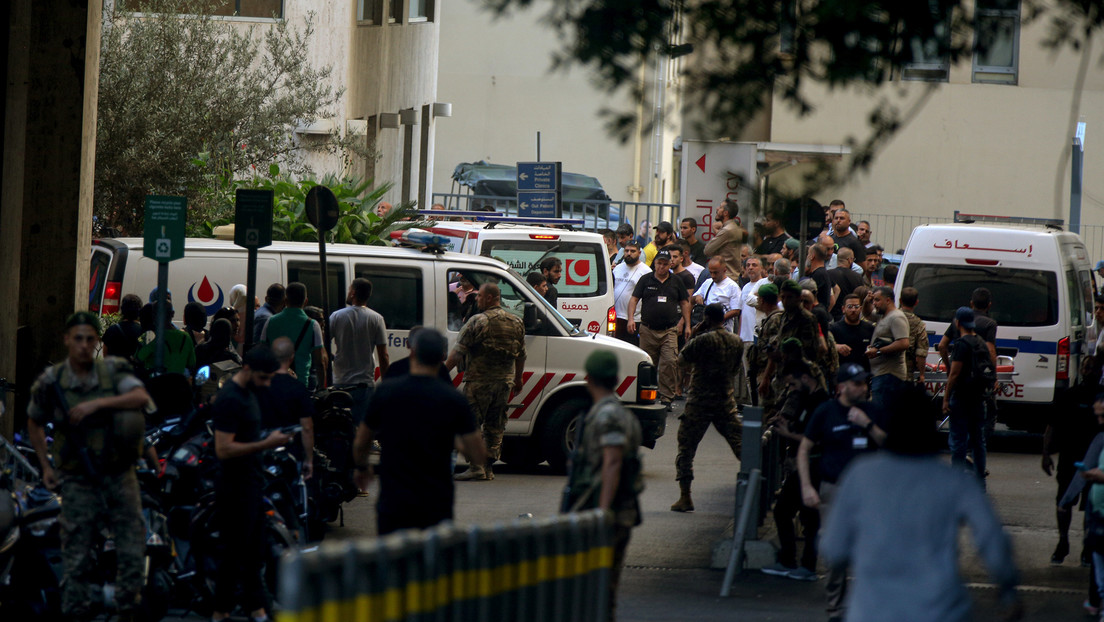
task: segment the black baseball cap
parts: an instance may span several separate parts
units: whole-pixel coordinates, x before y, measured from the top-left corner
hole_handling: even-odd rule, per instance
[[[653,259],[653,262],[657,260],[662,259],[669,261],[671,260],[671,256],[669,250],[659,250]]]
[[[663,221],[656,225],[653,229],[663,232],[672,234],[674,233],[674,229],[671,223],[667,221]]]
[[[850,363],[840,367],[837,374],[837,382],[845,382],[849,381],[860,382],[864,382],[869,378],[871,374],[858,364]]]

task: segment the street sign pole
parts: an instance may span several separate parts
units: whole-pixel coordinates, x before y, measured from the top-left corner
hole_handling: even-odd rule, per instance
[[[272,219],[274,194],[272,190],[237,189],[235,200],[235,244],[248,249],[246,282],[247,286],[246,299],[244,347],[243,354],[253,347],[254,321],[254,313],[251,308],[256,298],[256,277],[258,248],[271,245],[272,236]]]
[[[317,228],[319,236],[320,283],[321,287],[323,316],[322,328],[324,345],[327,361],[332,361],[332,356],[328,323],[329,314],[328,293],[328,280],[326,254],[325,233],[333,228],[339,220],[339,207],[336,197],[330,189],[324,186],[318,185],[308,191],[305,201],[305,211],[309,221]],[[326,385],[332,384],[332,364],[326,367]]]
[[[186,209],[186,197],[147,195],[145,204],[143,256],[158,261],[155,340],[154,372],[160,373],[164,371],[165,343],[163,337],[168,322],[167,303],[168,279],[168,263],[183,257]]]

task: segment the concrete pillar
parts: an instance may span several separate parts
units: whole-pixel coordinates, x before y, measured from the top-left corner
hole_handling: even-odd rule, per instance
[[[15,413],[22,415],[27,389],[46,364],[65,357],[59,334],[67,315],[80,308],[86,308],[91,231],[101,15],[101,0],[11,0],[7,8],[10,36],[5,56],[6,78],[2,196],[0,207],[0,267],[5,273],[5,291],[0,297],[0,376],[15,380],[21,391],[20,402],[0,424],[0,433],[11,437]]]

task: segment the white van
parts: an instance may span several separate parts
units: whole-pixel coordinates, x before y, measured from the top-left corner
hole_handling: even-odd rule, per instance
[[[332,244],[327,247],[329,309],[341,309],[351,279],[364,276],[374,284],[369,306],[383,315],[387,324],[387,347],[392,361],[408,357],[407,340],[410,328],[417,325],[437,327],[454,345],[461,323],[451,316],[449,285],[462,275],[476,285],[493,278],[501,287],[503,307],[526,320],[527,361],[522,384],[510,402],[502,460],[516,464],[535,464],[547,459],[552,466],[561,469],[574,442],[574,417],[589,403],[582,364],[596,348],[615,352],[623,379],[615,391],[640,420],[646,446],[652,447],[665,430],[666,416],[663,406],[656,402],[656,372],[646,352],[615,338],[589,334],[562,318],[519,274],[497,260],[472,255],[404,248]],[[186,239],[184,258],[169,264],[169,285],[179,322],[185,304],[196,300],[206,306],[209,316],[226,304],[226,297],[233,285],[245,282],[247,251],[226,240]],[[145,300],[156,285],[157,262],[142,256],[143,239],[136,238],[94,240],[90,276],[91,310],[103,313],[117,312],[122,294],[133,293]],[[259,250],[256,282],[260,297],[271,283],[303,282],[308,290],[308,304],[321,305],[321,285],[317,244],[277,241],[270,246]],[[456,374],[454,384],[459,385],[463,374]]]
[[[973,289],[986,286],[992,294],[991,316],[998,324],[996,345],[1001,364],[997,371],[1012,373],[1011,381],[1002,383],[998,400],[998,418],[1014,429],[1043,430],[1050,408],[1065,390],[1077,382],[1082,342],[1093,321],[1093,280],[1088,254],[1080,236],[1053,226],[978,224],[923,225],[914,229],[904,253],[897,282],[897,291],[910,286],[919,290],[918,315],[926,322],[931,346],[927,363],[937,365],[940,361],[936,347],[959,306],[968,306]],[[943,382],[929,383],[929,391],[942,392]]]
[[[559,228],[499,222],[487,223],[461,223],[443,222],[426,230],[449,238],[451,250],[473,255],[483,255],[501,260],[523,276],[537,268],[539,261],[546,257],[558,257],[563,263],[562,279],[556,286],[558,292],[557,305],[559,313],[586,332],[613,335],[615,331],[615,316],[612,272],[602,236],[596,233]]]

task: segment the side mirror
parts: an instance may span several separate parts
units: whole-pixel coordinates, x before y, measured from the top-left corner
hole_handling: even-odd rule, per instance
[[[531,302],[525,302],[523,312],[523,322],[527,333],[535,331],[539,329],[541,325],[541,322],[538,316],[536,305]]]

